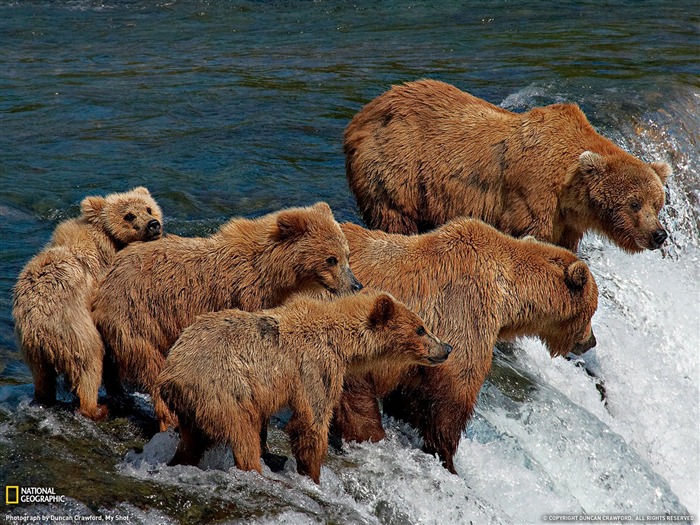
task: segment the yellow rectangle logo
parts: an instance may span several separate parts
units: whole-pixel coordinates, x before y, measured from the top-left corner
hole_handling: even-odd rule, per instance
[[[6,504],[19,504],[19,486],[6,486]]]

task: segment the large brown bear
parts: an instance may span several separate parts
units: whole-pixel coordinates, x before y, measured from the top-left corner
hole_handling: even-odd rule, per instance
[[[376,397],[383,398],[385,412],[410,423],[422,433],[425,451],[438,454],[447,469],[454,473],[453,459],[463,430],[471,416],[479,391],[491,366],[493,346],[499,340],[507,340],[520,336],[535,335],[544,342],[553,357],[584,352],[596,344],[590,321],[597,307],[598,289],[587,266],[568,250],[532,239],[515,239],[478,220],[458,218],[428,234],[409,236],[367,230],[354,224],[341,225],[350,245],[350,262],[355,273],[365,284],[391,293],[424,319],[427,327],[439,337],[452,343],[455,349],[448,363],[439,368],[379,369],[362,376],[347,376],[342,400],[334,422],[334,432],[351,441],[378,440],[385,437]]]
[[[121,252],[100,285],[93,307],[93,318],[114,359],[119,379],[150,392],[162,431],[175,422],[154,385],[169,349],[182,332],[199,314],[230,308],[254,311],[277,306],[291,295],[302,291],[327,290],[340,293],[362,288],[348,266],[349,252],[347,242],[327,204],[319,203],[309,208],[288,209],[253,220],[234,218],[209,238],[191,238],[169,237],[156,242],[135,246]],[[114,388],[105,378],[106,386]]]
[[[632,156],[595,132],[580,109],[573,104],[556,104],[517,115],[468,94],[448,84],[431,80],[422,80],[394,87],[367,104],[353,119],[345,131],[344,142],[347,177],[367,226],[395,233],[413,234],[430,230],[457,216],[478,218],[513,236],[531,235],[574,251],[584,233],[591,229],[602,233],[629,253],[659,248],[667,236],[657,217],[665,199],[663,184],[672,171],[667,163],[655,162],[647,164]]]
[[[365,289],[365,291],[329,302],[307,298],[296,298],[279,308],[256,313],[228,310],[203,315],[181,335],[171,350],[157,383],[161,396],[179,420],[181,437],[176,454],[170,464],[197,464],[206,447],[212,442],[224,442],[230,444],[237,468],[261,472],[260,460],[261,452],[259,430],[272,414],[287,406],[292,409],[293,415],[286,428],[299,473],[310,476],[316,483],[320,483],[320,468],[327,451],[330,420],[341,393],[346,369],[359,372],[388,366],[399,370],[409,365],[434,365],[445,361],[452,349],[428,331],[419,317],[387,294]]]
[[[90,306],[96,290],[98,278],[111,264],[117,252],[134,241],[149,241],[161,237],[161,210],[145,188],[139,187],[125,193],[86,197],[81,204],[81,216],[61,223],[56,229],[49,244],[24,267],[14,289],[13,315],[17,337],[21,351],[33,375],[35,390],[34,401],[48,406],[56,401],[56,375],[64,374],[79,399],[81,414],[98,421],[107,415],[107,408],[98,404],[98,390],[101,383],[104,352],[102,341],[91,319]]]

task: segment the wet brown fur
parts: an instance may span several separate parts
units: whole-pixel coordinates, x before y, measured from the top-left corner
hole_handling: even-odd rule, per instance
[[[145,241],[160,237],[161,210],[146,189],[140,187],[127,192],[100,197],[96,196],[86,197],[81,204],[81,216],[59,224],[47,246],[24,267],[14,288],[13,316],[20,349],[32,373],[35,387],[35,401],[48,406],[56,402],[56,376],[64,374],[80,401],[79,411],[87,417],[98,420],[107,416],[107,408],[98,404],[98,390],[101,383],[104,347],[90,316],[90,307],[100,275],[111,265],[118,250],[135,241]],[[148,229],[147,224],[155,219],[159,222],[157,233]],[[127,221],[128,213],[134,217]]]
[[[228,310],[203,315],[191,326],[184,331],[172,349],[158,378],[158,387],[162,397],[180,421],[181,440],[171,464],[196,464],[207,446],[214,441],[230,444],[237,468],[261,472],[259,429],[270,416],[284,407],[290,407],[294,413],[286,428],[299,473],[310,476],[316,483],[320,483],[320,469],[328,447],[328,430],[333,410],[341,394],[345,370],[363,371],[383,367],[402,368],[408,365],[431,365],[446,358],[449,351],[431,332],[417,333],[424,321],[388,294],[366,289],[361,292],[329,302],[307,298],[296,298],[281,307],[256,313]]]
[[[305,290],[328,289],[334,292],[350,291],[356,282],[348,265],[349,247],[327,204],[319,203],[312,207],[288,209],[253,220],[236,218],[223,225],[217,233],[207,238],[189,238],[169,237],[156,242],[133,247],[121,252],[100,286],[93,308],[93,318],[115,360],[120,381],[145,389],[151,395],[162,430],[176,423],[154,387],[168,351],[183,329],[190,325],[198,314],[230,308],[254,311],[277,306],[293,293]]]
[[[630,155],[595,131],[577,105],[555,104],[516,115],[440,81],[422,80],[393,87],[366,105],[353,119],[345,131],[346,175],[368,227],[395,233],[413,234],[427,231],[457,216],[478,218],[513,236],[531,235],[574,251],[586,230],[599,231],[629,253],[657,248],[666,236],[657,216],[665,200],[663,184],[672,171],[668,164],[660,162],[645,163]]]
[[[345,390],[332,427],[345,439],[359,441],[383,439],[384,433],[376,398],[384,398],[384,412],[408,421],[422,433],[426,452],[438,454],[447,468],[454,473],[453,459],[462,432],[471,416],[479,391],[491,366],[493,346],[499,340],[507,340],[519,336],[533,335],[542,339],[553,357],[573,351],[584,351],[595,344],[590,321],[597,307],[598,290],[588,267],[568,250],[532,239],[514,239],[479,221],[460,217],[430,233],[408,236],[367,230],[354,224],[341,224],[350,245],[352,270],[364,284],[390,292],[424,319],[427,327],[439,337],[455,345],[453,354],[445,365],[437,368],[379,369],[362,376],[354,374],[346,377]]]

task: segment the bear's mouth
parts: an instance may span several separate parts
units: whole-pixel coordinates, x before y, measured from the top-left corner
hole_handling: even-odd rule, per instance
[[[572,348],[570,352],[575,355],[579,356],[583,354],[592,348],[596,346],[597,342],[594,333],[593,335],[592,331],[590,337],[586,341],[582,341],[575,344],[573,350]]]
[[[449,355],[450,354],[445,354],[447,355],[434,357],[435,356],[429,356],[427,360],[428,360],[429,364],[433,365],[437,365],[443,363],[448,359]]]
[[[650,250],[655,250],[660,248],[660,245],[656,245],[649,239],[638,239],[636,238],[634,239],[636,247],[641,251]]]
[[[337,295],[338,293],[337,289],[332,287],[326,283],[322,281],[320,281],[320,283],[326,290],[332,294]]]
[[[635,238],[635,242],[641,249],[654,250],[660,249],[668,237],[668,235],[666,231],[662,229],[658,229],[641,240]]]

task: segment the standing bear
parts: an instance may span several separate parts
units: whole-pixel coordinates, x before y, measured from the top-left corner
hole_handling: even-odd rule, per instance
[[[233,308],[252,311],[275,307],[295,293],[321,291],[342,294],[362,288],[350,270],[348,244],[328,205],[320,203],[308,208],[287,209],[252,220],[237,218],[226,223],[213,236],[206,238],[167,237],[158,242],[138,245],[121,252],[100,285],[93,307],[93,317],[117,369],[118,380],[146,390],[151,396],[161,431],[176,423],[160,396],[155,384],[169,350],[180,334],[199,314]],[[116,388],[105,378],[106,387]]]
[[[99,420],[107,415],[106,407],[98,404],[98,390],[101,383],[104,352],[102,340],[92,321],[90,309],[99,278],[111,264],[117,252],[132,242],[154,240],[161,236],[162,212],[146,188],[139,187],[130,191],[101,197],[95,196],[86,197],[81,203],[81,216],[61,223],[56,229],[49,244],[24,267],[14,288],[13,316],[20,349],[32,373],[35,387],[34,402],[50,405],[56,401],[56,377],[63,373],[80,400],[79,412],[88,418]]]
[[[419,317],[387,294],[366,289],[362,292],[328,302],[307,297],[295,298],[280,308],[254,313],[232,310],[205,314],[184,331],[171,350],[158,380],[159,393],[180,421],[180,443],[171,464],[196,464],[207,446],[213,442],[226,442],[232,447],[236,466],[241,469],[261,471],[260,459],[261,449],[259,430],[272,414],[288,406],[294,412],[286,428],[297,463],[297,471],[320,483],[320,469],[328,447],[328,430],[333,411],[341,394],[346,370],[364,371],[388,367],[401,369],[409,365],[436,365],[446,360],[452,348],[428,331]]]
[[[347,376],[341,403],[332,430],[347,440],[376,441],[385,437],[377,398],[382,398],[385,413],[410,423],[422,434],[425,452],[439,456],[448,470],[455,474],[453,460],[461,435],[471,417],[478,393],[491,367],[493,347],[498,340],[508,340],[521,336],[538,336],[548,348],[552,357],[584,352],[596,344],[590,321],[597,308],[598,289],[587,265],[566,249],[537,241],[533,238],[515,239],[478,220],[458,218],[427,234],[408,236],[368,230],[353,224],[341,225],[351,248],[350,262],[357,276],[367,285],[391,293],[424,319],[427,327],[439,337],[454,344],[454,353],[442,367],[385,368]]]
[[[428,231],[459,215],[478,218],[515,237],[530,235],[575,251],[584,233],[589,230],[600,232],[629,253],[659,248],[668,236],[657,218],[665,200],[664,183],[671,172],[669,165],[661,162],[645,163],[627,153],[595,131],[577,105],[556,104],[517,114],[502,109],[445,83],[431,80],[422,80],[394,87],[369,103],[353,119],[343,135],[347,177],[365,222],[370,227],[393,233],[413,234]]]

